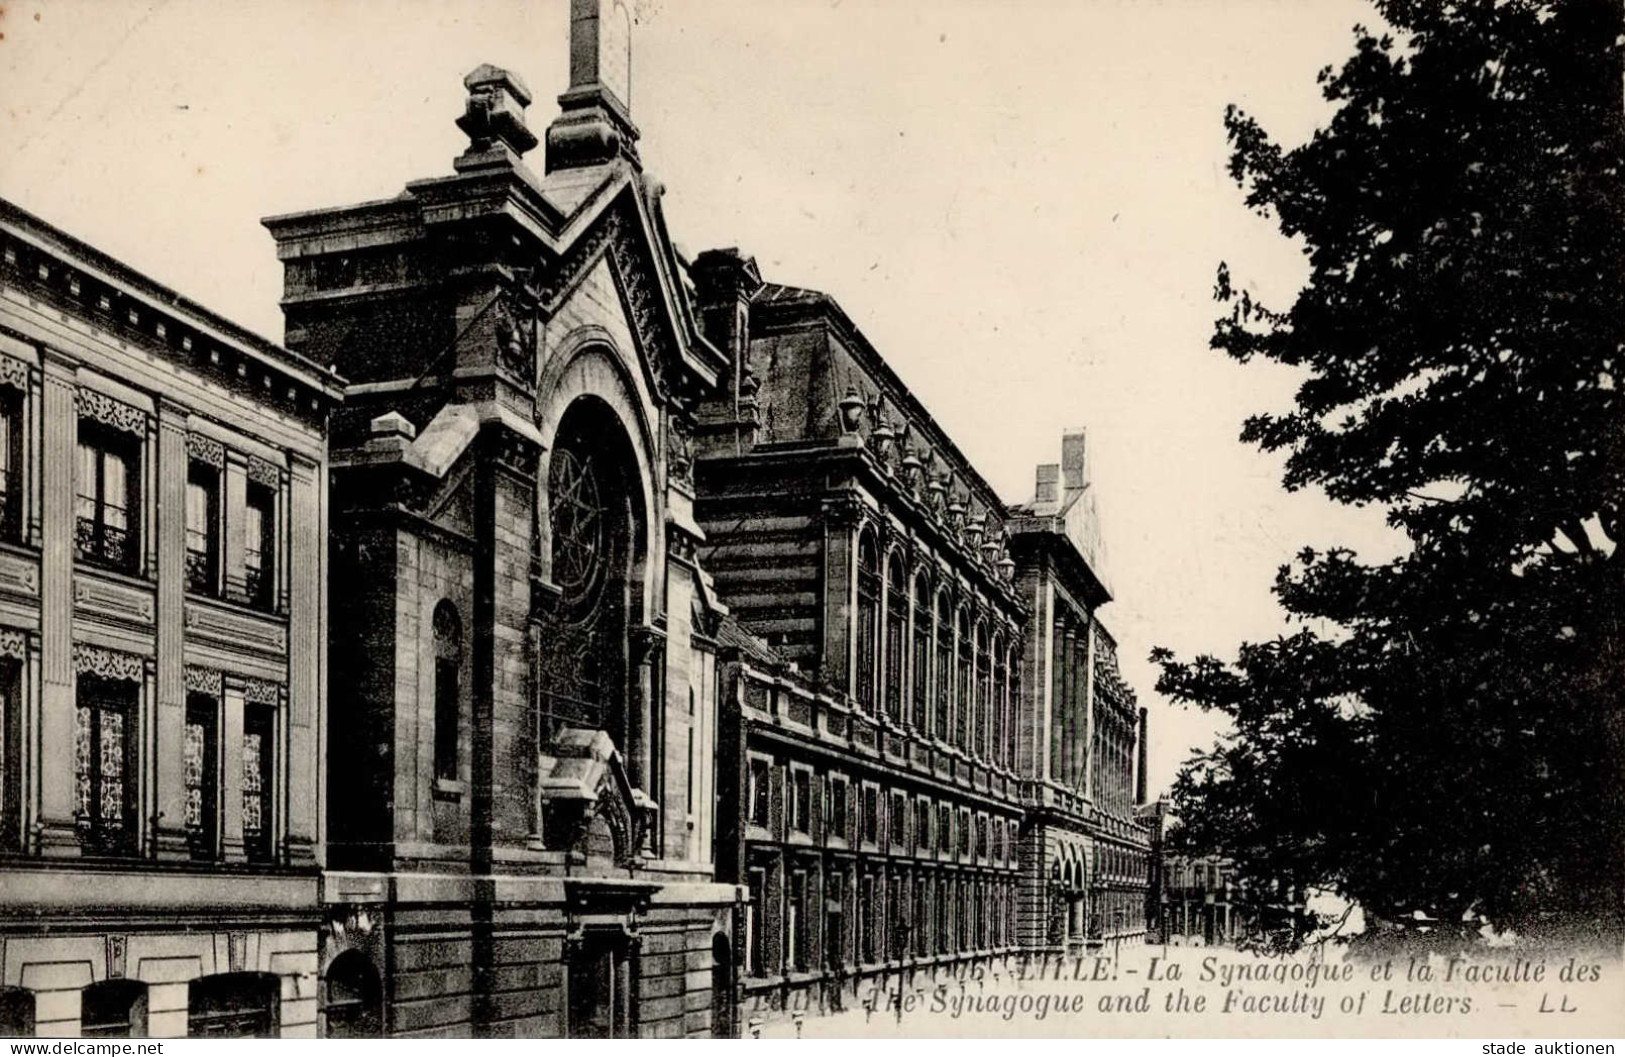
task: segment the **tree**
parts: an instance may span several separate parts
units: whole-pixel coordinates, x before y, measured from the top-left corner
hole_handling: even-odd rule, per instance
[[[1619,367],[1625,355],[1625,19],[1616,0],[1374,0],[1388,27],[1379,34],[1356,27],[1354,56],[1319,78],[1334,115],[1307,143],[1286,150],[1246,113],[1227,111],[1232,173],[1254,207],[1306,248],[1310,277],[1288,309],[1271,309],[1236,287],[1222,264],[1214,295],[1225,307],[1211,344],[1242,363],[1258,357],[1299,368],[1306,376],[1289,410],[1248,418],[1241,439],[1286,454],[1285,487],[1318,486],[1337,502],[1382,505],[1410,548],[1399,560],[1369,565],[1347,550],[1307,551],[1277,575],[1275,595],[1299,628],[1270,643],[1243,645],[1235,665],[1156,652],[1162,693],[1232,717],[1235,732],[1185,765],[1174,788],[1179,847],[1232,856],[1255,891],[1273,881],[1331,887],[1384,918],[1424,915],[1452,925],[1471,915],[1527,931],[1621,916],[1625,809],[1622,634],[1625,630],[1625,412]]]

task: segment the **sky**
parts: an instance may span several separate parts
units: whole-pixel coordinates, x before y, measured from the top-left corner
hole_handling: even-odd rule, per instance
[[[1280,487],[1281,461],[1237,441],[1247,414],[1285,408],[1300,377],[1272,364],[1239,365],[1210,349],[1215,267],[1227,260],[1238,285],[1283,308],[1307,274],[1301,249],[1248,209],[1226,171],[1225,106],[1237,103],[1287,145],[1303,140],[1329,115],[1314,75],[1352,52],[1352,27],[1379,21],[1363,0],[641,0],[633,33],[631,107],[645,167],[664,184],[668,225],[685,253],[731,245],[756,258],[765,279],[832,293],[1007,502],[1031,499],[1035,464],[1059,461],[1062,430],[1085,427],[1114,600],[1100,615],[1117,638],[1124,676],[1151,711],[1150,791],[1163,790],[1192,749],[1210,745],[1219,722],[1157,698],[1150,648],[1233,657],[1239,642],[1269,638],[1285,627],[1269,590],[1276,569],[1304,545],[1344,544],[1379,559],[1397,548],[1378,511],[1337,507],[1312,490],[1289,495]],[[467,140],[454,126],[464,98],[462,75],[485,61],[516,71],[535,93],[528,123],[540,134],[567,84],[567,0],[167,0],[7,0],[0,12],[0,195],[257,332],[280,340],[281,269],[260,216],[395,196],[409,180],[446,175]]]

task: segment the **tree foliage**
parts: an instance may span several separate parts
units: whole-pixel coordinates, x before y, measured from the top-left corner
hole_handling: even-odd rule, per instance
[[[1285,486],[1317,486],[1338,502],[1382,505],[1410,545],[1401,559],[1372,565],[1347,550],[1305,551],[1278,575],[1274,593],[1298,627],[1274,642],[1243,645],[1235,665],[1156,652],[1164,694],[1230,716],[1234,733],[1184,765],[1174,790],[1181,850],[1232,856],[1255,892],[1277,883],[1331,887],[1383,918],[1425,915],[1453,924],[1469,913],[1527,931],[1570,920],[1620,919],[1625,778],[1621,715],[1625,582],[1625,414],[1619,366],[1625,354],[1624,20],[1616,0],[1375,0],[1385,30],[1356,29],[1354,55],[1319,79],[1334,114],[1308,142],[1287,150],[1238,109],[1226,113],[1233,175],[1252,206],[1305,246],[1310,276],[1289,307],[1263,306],[1220,266],[1215,295],[1224,307],[1211,344],[1242,363],[1258,357],[1301,369],[1305,378],[1289,410],[1250,417],[1241,439],[1286,456]]]

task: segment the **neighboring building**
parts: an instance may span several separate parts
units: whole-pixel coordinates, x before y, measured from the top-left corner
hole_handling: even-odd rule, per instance
[[[1233,870],[1231,863],[1216,857],[1193,859],[1177,856],[1165,856],[1162,867],[1163,885],[1155,926],[1162,935],[1164,944],[1175,946],[1233,946],[1244,934],[1243,922],[1232,912]]]
[[[1134,695],[1118,674],[1114,641],[1096,614],[1112,597],[1104,575],[1103,545],[1088,472],[1084,432],[1072,430],[1062,439],[1062,463],[1039,465],[1033,502],[1011,510],[1009,541],[1019,591],[1028,606],[1018,737],[1025,815],[1020,848],[1022,880],[1020,940],[1027,948],[1074,951],[1088,945],[1143,938],[1146,928],[1145,895],[1150,859],[1150,833],[1135,820],[1135,806],[1144,799],[1145,709],[1136,710]]]
[[[739,806],[739,825],[720,824],[719,875],[747,886],[751,897],[744,959],[746,1010],[820,1007],[847,1001],[887,973],[929,970],[1008,953],[1016,946],[1017,844],[1021,814],[1014,742],[1024,608],[1012,585],[1002,504],[834,300],[821,293],[761,281],[753,262],[734,251],[711,251],[696,258],[692,271],[703,319],[738,362],[731,389],[700,405],[696,449],[696,516],[706,536],[700,557],[739,624],[750,634],[727,669],[720,726],[727,733],[719,791]]]
[[[652,181],[643,174],[627,109],[625,8],[608,0],[571,3],[571,84],[545,137],[545,173],[535,174],[519,159],[538,142],[523,120],[531,96],[516,76],[486,65],[469,74],[467,110],[457,123],[471,140],[448,176],[411,183],[396,199],[267,219],[285,269],[287,345],[339,369],[351,384],[333,427],[331,690],[328,863],[322,952],[329,1034],[595,1036],[732,1034],[735,921],[743,891],[713,881],[713,775],[717,640],[726,614],[697,564],[688,445],[693,404],[730,378],[732,360],[698,331]]]
[[[10,204],[0,201],[0,1036],[316,1035],[324,679],[325,429],[340,384],[332,372],[243,330]]]

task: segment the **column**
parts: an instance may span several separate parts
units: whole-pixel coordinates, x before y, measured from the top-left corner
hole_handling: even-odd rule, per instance
[[[74,729],[75,687],[72,654],[73,579],[75,526],[73,506],[77,424],[75,401],[75,365],[46,349],[42,357],[43,375],[42,417],[41,594],[40,821],[40,852],[46,856],[78,855],[78,840],[75,819]]]
[[[1094,661],[1096,652],[1094,621],[1092,615],[1085,626],[1084,696],[1083,711],[1085,728],[1084,739],[1084,771],[1080,784],[1092,796],[1094,789],[1094,768],[1096,764],[1093,748],[1095,739],[1095,709]]]
[[[155,838],[157,857],[168,859],[189,858],[185,826],[184,733],[185,711],[183,620],[185,573],[185,492],[188,473],[186,445],[186,415],[183,407],[162,398],[158,406],[158,437],[156,447],[156,550],[158,579],[156,602],[157,640],[155,730],[156,811],[158,815]]]

